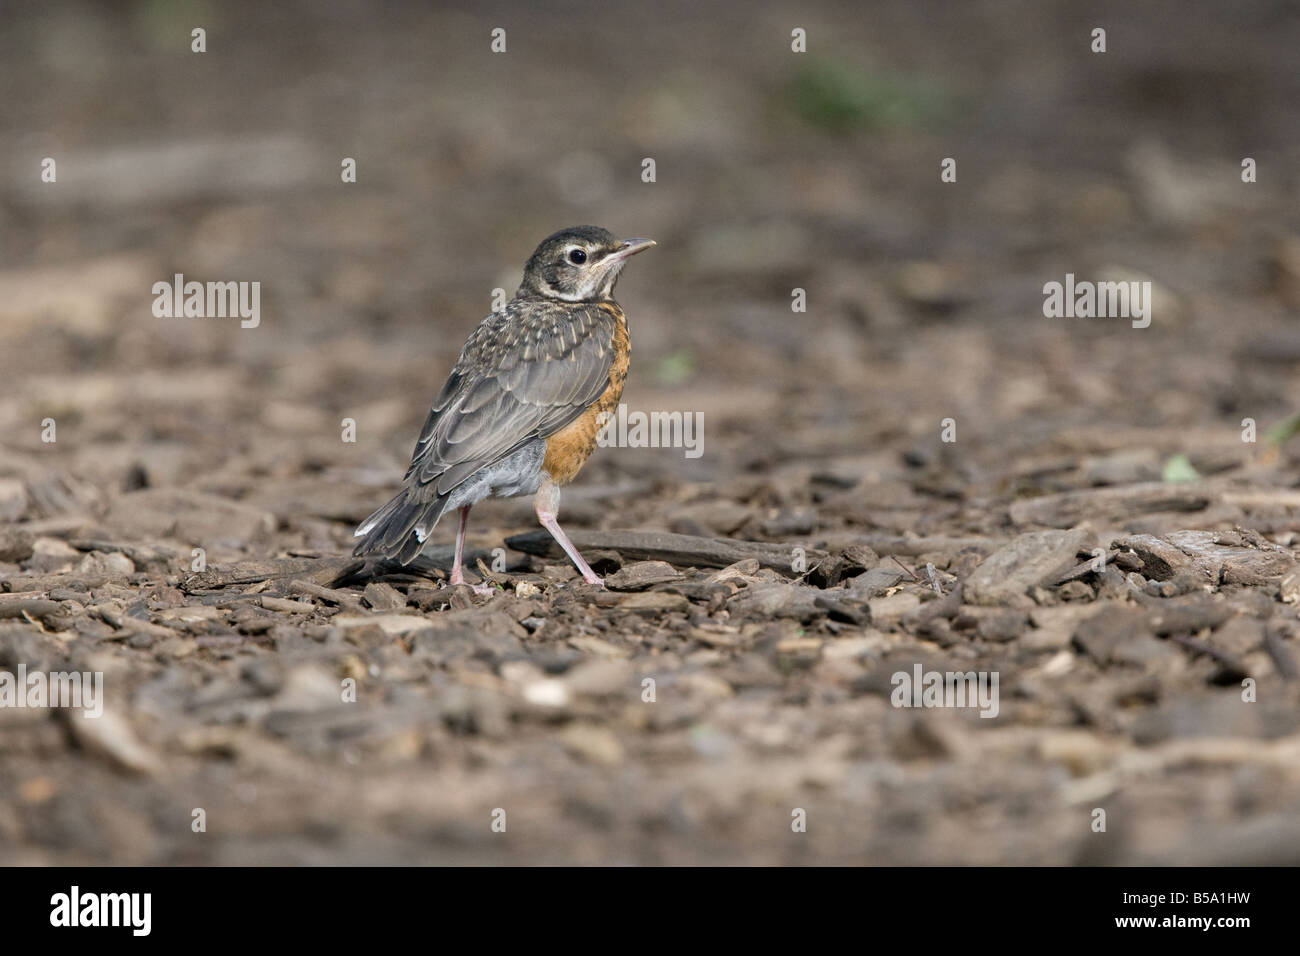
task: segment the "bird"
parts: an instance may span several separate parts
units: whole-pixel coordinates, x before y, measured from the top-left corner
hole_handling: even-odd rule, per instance
[[[631,359],[627,317],[614,298],[614,287],[628,259],[657,244],[646,238],[617,239],[608,229],[578,225],[557,231],[541,242],[526,263],[519,289],[502,310],[488,315],[468,337],[419,434],[401,491],[356,528],[354,556],[377,555],[407,565],[421,552],[442,516],[457,511],[459,522],[449,586],[466,584],[461,563],[470,508],[485,498],[533,494],[535,514],[590,585],[604,586],[558,524],[560,487],[573,480],[594,449],[601,426],[621,398]],[[487,584],[472,587],[477,594],[491,593]]]

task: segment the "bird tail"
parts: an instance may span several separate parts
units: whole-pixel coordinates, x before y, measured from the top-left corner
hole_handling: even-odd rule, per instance
[[[396,560],[403,565],[410,563],[423,548],[427,538],[445,512],[448,500],[444,495],[425,501],[408,499],[408,489],[404,490],[371,515],[354,531],[354,536],[363,539],[354,547],[353,556],[379,555]]]

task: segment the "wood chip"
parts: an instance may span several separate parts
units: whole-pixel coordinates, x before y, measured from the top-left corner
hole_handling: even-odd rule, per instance
[[[794,576],[792,565],[795,545],[784,545],[658,532],[614,531],[574,531],[569,533],[574,545],[582,552],[600,549],[615,551],[626,560],[643,561],[663,561],[675,566],[711,567],[722,568],[748,558],[756,559],[763,566]],[[551,535],[544,530],[508,537],[505,543],[513,549],[542,557],[561,558],[564,554]],[[826,553],[815,549],[805,549],[805,557],[810,565],[824,558]]]

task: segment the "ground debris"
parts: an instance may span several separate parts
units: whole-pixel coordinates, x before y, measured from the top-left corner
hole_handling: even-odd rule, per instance
[[[1069,531],[1041,531],[1022,534],[984,560],[965,582],[965,598],[972,603],[988,605],[1015,603],[1028,606],[1030,602],[1027,594],[1031,588],[1048,586],[1057,582],[1076,562],[1080,551],[1086,550],[1092,539],[1092,534],[1083,528]]]
[[[574,531],[569,536],[579,551],[608,550],[618,552],[625,560],[642,561],[661,561],[677,567],[711,567],[722,568],[748,558],[757,560],[760,566],[792,574],[796,547],[756,542],[659,532],[617,531]],[[513,549],[540,556],[558,558],[564,556],[558,544],[547,531],[537,531],[506,538],[506,544]],[[824,558],[825,553],[814,549],[804,549],[804,557],[811,564]]]

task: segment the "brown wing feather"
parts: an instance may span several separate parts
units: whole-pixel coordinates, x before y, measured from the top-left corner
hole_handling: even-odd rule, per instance
[[[432,408],[420,434],[406,478],[421,488],[421,497],[444,496],[483,467],[500,460],[524,442],[556,433],[577,418],[606,390],[613,358],[612,341],[616,320],[607,310],[593,307],[544,303],[534,300],[513,300],[504,312],[487,317],[467,341],[452,372]]]

